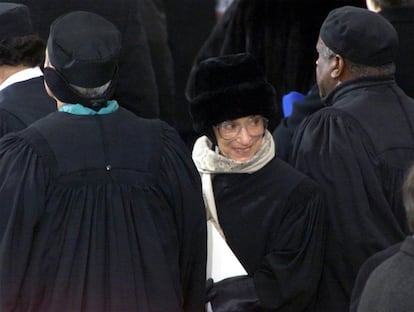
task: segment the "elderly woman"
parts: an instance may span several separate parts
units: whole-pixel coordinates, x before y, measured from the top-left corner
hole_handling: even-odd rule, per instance
[[[201,62],[195,74],[195,95],[190,104],[194,128],[200,135],[193,148],[193,159],[201,175],[205,202],[209,223],[215,225],[209,235],[209,265],[213,264],[213,268],[207,268],[208,273],[214,278],[214,263],[218,261],[217,257],[232,257],[241,266],[240,276],[231,276],[236,265],[232,261],[226,275],[220,275],[208,289],[207,296],[213,311],[313,311],[318,284],[322,271],[325,226],[324,221],[324,200],[319,187],[309,178],[276,157],[274,142],[268,128],[272,129],[275,112],[275,95],[273,87],[266,81],[256,61],[247,53],[211,58]],[[221,252],[217,255],[217,235],[231,251],[227,255]]]

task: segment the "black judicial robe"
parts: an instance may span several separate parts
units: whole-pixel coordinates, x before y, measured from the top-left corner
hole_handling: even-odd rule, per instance
[[[403,240],[408,232],[408,227],[402,202],[401,189],[403,178],[407,168],[414,160],[414,100],[410,98],[398,87],[393,79],[388,77],[356,79],[343,83],[331,92],[325,100],[327,107],[316,112],[302,122],[294,136],[292,163],[299,169],[317,181],[325,191],[327,198],[328,231],[325,264],[321,282],[319,307],[321,311],[348,311],[351,292],[359,269],[363,262],[374,253]]]
[[[313,306],[322,268],[323,258],[325,225],[324,220],[324,203],[322,192],[313,181],[278,158],[274,159],[257,172],[250,174],[219,174],[214,177],[213,185],[218,217],[228,244],[249,275],[248,279],[231,280],[230,290],[219,285],[226,284],[226,279],[216,285],[217,298],[213,300],[213,311],[215,302],[221,300],[221,292],[229,292],[235,301],[225,303],[230,305],[217,311],[253,311],[252,303],[247,301],[255,297],[249,288],[257,295],[261,307],[254,311],[306,311],[314,311]]]
[[[109,115],[82,116],[59,112],[53,113],[20,132],[7,135],[0,142],[0,311],[85,311],[89,312],[118,311],[203,311],[205,286],[206,237],[205,214],[198,173],[184,144],[172,128],[160,121],[142,119],[121,108]]]
[[[49,96],[46,91],[44,86],[43,77],[34,78],[19,82],[13,84],[0,91],[0,137],[10,132],[22,130],[35,121],[43,117],[52,112],[56,111],[56,101]]]

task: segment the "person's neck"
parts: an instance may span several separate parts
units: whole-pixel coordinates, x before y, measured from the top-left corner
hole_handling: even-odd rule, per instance
[[[0,84],[1,84],[7,79],[14,74],[21,71],[31,67],[24,65],[18,65],[14,66],[8,65],[1,65],[0,68]]]

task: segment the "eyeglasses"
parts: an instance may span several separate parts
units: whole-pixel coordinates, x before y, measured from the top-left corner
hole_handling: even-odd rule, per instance
[[[247,121],[243,124],[233,121],[225,121],[215,126],[216,127],[221,138],[225,140],[232,140],[238,136],[242,128],[246,129],[247,133],[252,137],[256,137],[261,136],[264,134],[268,124],[268,120],[261,116],[250,116]]]

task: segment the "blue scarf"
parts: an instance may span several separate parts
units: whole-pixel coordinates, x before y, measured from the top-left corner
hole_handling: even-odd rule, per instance
[[[107,106],[103,107],[98,111],[96,111],[90,108],[84,106],[80,104],[66,104],[59,108],[58,111],[60,112],[64,112],[77,115],[100,115],[109,114],[116,111],[119,107],[119,105],[116,100],[112,100],[107,102]]]

